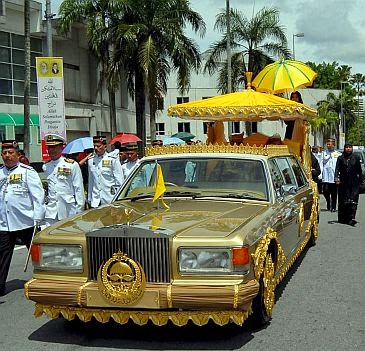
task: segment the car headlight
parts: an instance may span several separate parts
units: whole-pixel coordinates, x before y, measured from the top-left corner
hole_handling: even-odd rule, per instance
[[[58,271],[79,272],[83,271],[82,247],[79,245],[50,245],[34,244],[31,250],[33,265],[36,270]]]
[[[179,253],[179,271],[182,273],[201,273],[214,275],[219,274],[247,274],[249,271],[249,254],[248,247],[244,247],[240,248],[180,248]]]

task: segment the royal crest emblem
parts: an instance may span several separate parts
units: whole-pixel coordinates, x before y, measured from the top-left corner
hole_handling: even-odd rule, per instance
[[[100,267],[98,274],[98,286],[101,293],[109,302],[122,305],[132,305],[139,301],[139,300],[143,295],[145,289],[146,281],[144,272],[140,264],[136,262],[123,253],[119,252],[115,254]]]

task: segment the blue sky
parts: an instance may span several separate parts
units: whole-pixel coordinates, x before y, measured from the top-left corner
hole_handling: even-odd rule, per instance
[[[360,73],[365,74],[365,15],[365,0],[274,0],[270,1],[260,0],[230,0],[230,6],[246,13],[249,18],[253,12],[257,12],[263,7],[277,7],[280,11],[281,24],[285,27],[289,46],[292,50],[293,33],[304,33],[304,37],[295,38],[295,55],[297,60],[304,61],[313,61],[317,63],[337,61],[341,64],[346,64],[352,67],[352,73]],[[190,0],[191,7],[202,15],[207,25],[207,32],[204,39],[194,38],[202,50],[206,50],[213,41],[219,39],[220,34],[214,31],[215,16],[221,10],[225,10],[226,0]],[[51,0],[53,11],[57,12],[61,0]]]

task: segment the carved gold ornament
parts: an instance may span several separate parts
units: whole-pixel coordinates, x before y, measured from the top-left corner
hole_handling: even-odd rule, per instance
[[[98,285],[100,293],[110,302],[114,304],[125,305],[132,305],[138,302],[143,295],[145,289],[146,281],[144,272],[140,264],[136,262],[123,253],[120,252],[112,254],[114,255],[100,267],[98,274]]]
[[[269,316],[273,315],[272,314],[273,307],[275,303],[275,294],[274,292],[276,285],[274,274],[275,274],[274,269],[274,264],[272,260],[271,254],[266,255],[265,264],[263,275],[264,291],[264,303],[266,311],[268,315]]]
[[[131,209],[125,208],[124,210],[127,222],[127,225],[129,225],[133,214],[133,209]]]
[[[304,223],[304,204],[302,203],[300,203],[298,217],[298,237],[300,237],[303,229]]]

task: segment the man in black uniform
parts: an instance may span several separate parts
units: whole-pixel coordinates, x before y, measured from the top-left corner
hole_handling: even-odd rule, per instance
[[[338,187],[338,223],[348,224],[354,226],[357,222],[355,219],[357,208],[362,171],[359,157],[353,153],[353,147],[350,143],[346,143],[344,147],[344,151],[342,155],[338,157],[335,172],[335,181]]]

